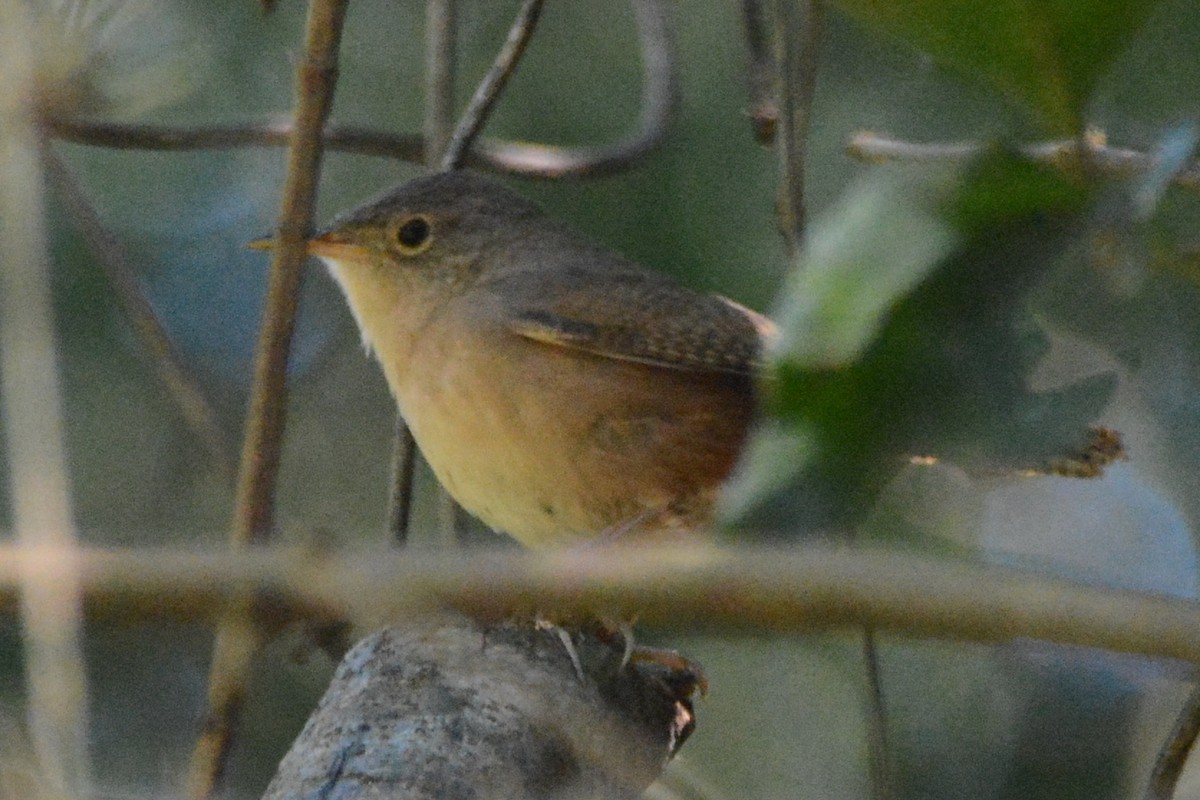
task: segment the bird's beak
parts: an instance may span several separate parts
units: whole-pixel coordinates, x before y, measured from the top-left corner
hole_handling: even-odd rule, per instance
[[[309,255],[338,261],[351,262],[362,261],[368,258],[367,248],[350,240],[344,235],[336,231],[331,230],[319,233],[307,241],[306,250]],[[264,237],[247,243],[247,247],[256,250],[274,250],[277,245],[277,239],[270,237]]]

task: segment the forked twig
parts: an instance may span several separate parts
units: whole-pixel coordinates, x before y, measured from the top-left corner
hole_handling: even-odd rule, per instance
[[[429,168],[437,169],[448,149],[455,125],[454,112],[457,60],[457,0],[427,0],[426,77],[427,89],[424,128],[424,161]],[[417,456],[415,440],[405,420],[397,413],[393,451],[392,492],[389,501],[389,522],[394,542],[406,541],[410,522]],[[448,528],[444,520],[441,526],[445,538],[455,541],[457,532],[451,517]],[[444,486],[438,485],[439,504],[454,503]]]
[[[304,54],[297,68],[295,126],[289,154],[276,247],[273,258],[255,368],[255,377],[242,455],[235,512],[229,539],[235,550],[269,541],[273,522],[273,501],[280,457],[286,405],[286,370],[299,294],[301,271],[306,253],[305,240],[311,231],[322,148],[322,132],[331,107],[337,71],[337,54],[345,13],[346,0],[312,0],[307,17]],[[189,773],[189,796],[195,800],[212,797],[220,785],[245,693],[245,684],[261,639],[249,616],[250,595],[232,601],[218,628],[210,674],[207,723],[194,751]]]
[[[426,90],[424,126],[424,163],[430,167],[436,167],[442,158],[454,129],[454,108],[457,61],[457,0],[428,0],[426,16]]]
[[[441,155],[440,168],[444,171],[459,169],[522,57],[534,32],[545,0],[526,0],[518,12],[507,37],[491,68],[481,82],[450,136]],[[440,486],[439,525],[447,541],[454,542],[459,532],[461,511],[456,501]],[[452,100],[452,85],[440,87],[443,93],[442,97],[434,97],[431,90],[429,117],[438,117],[439,124],[446,120],[444,109]],[[436,61],[447,56],[444,44],[439,48],[429,47],[430,60]],[[430,67],[433,74],[448,71],[448,67]],[[433,128],[433,121],[427,118],[427,132]],[[402,453],[397,449],[397,465],[401,464]],[[432,152],[427,141],[426,154],[428,159]],[[399,499],[401,492],[398,486],[393,495]],[[395,522],[399,514],[393,513],[390,518]],[[431,29],[435,37],[439,32],[433,29],[431,18]],[[440,140],[443,131],[435,131]],[[434,0],[431,6],[441,4]],[[434,110],[439,105],[442,110]]]
[[[98,212],[71,169],[49,146],[43,149],[43,160],[50,183],[71,215],[83,237],[94,253],[124,313],[149,356],[155,372],[175,403],[185,423],[202,445],[214,467],[226,478],[233,480],[234,464],[225,433],[210,402],[186,366],[184,359],[144,292],[130,264],[130,259],[118,240],[105,226]]]
[[[457,35],[457,0],[428,0],[426,14],[426,81],[425,116],[423,128],[423,159],[426,165],[436,168],[453,128]],[[394,427],[386,530],[390,541],[397,545],[406,544],[409,534],[417,457],[416,444],[408,425],[397,411]]]

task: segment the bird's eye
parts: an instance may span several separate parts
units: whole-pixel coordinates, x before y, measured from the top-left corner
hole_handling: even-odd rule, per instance
[[[395,239],[401,252],[405,255],[416,255],[424,251],[432,242],[432,227],[430,222],[425,216],[417,215],[403,220],[396,229]]]

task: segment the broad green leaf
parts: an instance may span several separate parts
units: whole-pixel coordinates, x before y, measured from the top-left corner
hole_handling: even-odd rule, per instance
[[[797,267],[789,274],[775,314],[781,332],[772,354],[781,371],[788,365],[804,365],[810,369],[833,368],[853,363],[876,336],[892,305],[904,296],[954,248],[960,236],[936,209],[937,181],[928,171],[909,176],[901,171],[876,171],[850,188],[840,202],[815,225]],[[757,430],[723,496],[722,518],[730,523],[743,519],[763,500],[788,485],[820,455],[821,431],[811,421],[792,414],[789,419],[766,423]]]
[[[802,267],[791,272],[775,317],[782,333],[775,350],[780,360],[815,366],[835,366],[852,361],[874,337],[890,306],[920,281],[932,267],[951,252],[958,238],[954,229],[934,205],[931,179],[917,180],[883,170],[851,188],[834,209],[815,230],[806,245]]]
[[[789,426],[777,421],[768,421],[756,429],[747,444],[737,472],[724,489],[721,505],[721,517],[724,522],[734,523],[753,511],[763,499],[775,494],[790,484],[815,453],[811,439],[814,432],[811,426],[799,425]]]
[[[932,56],[936,61],[959,72],[991,84],[1039,118],[1051,132],[1069,136],[1082,129],[1085,105],[1098,80],[1105,74],[1156,5],[1152,0],[913,0],[833,0],[836,6],[862,23]]]
[[[1045,352],[1046,340],[1029,311],[1029,292],[1081,232],[1091,196],[1081,184],[1048,169],[1000,152],[986,155],[951,182],[943,175],[911,181],[879,171],[853,189],[831,215],[818,221],[780,303],[781,335],[773,374],[767,382],[770,410],[799,445],[790,460],[770,428],[756,442],[730,488],[731,510],[750,509],[781,480],[763,481],[763,470],[780,470],[807,499],[799,505],[830,510],[824,525],[867,512],[873,493],[911,456],[933,456],[979,472],[1004,474],[1042,466],[1076,453],[1088,440],[1088,430],[1114,387],[1107,375],[1047,393],[1029,389],[1029,374]],[[755,453],[771,455],[756,465]]]
[[[986,155],[975,162],[956,191],[950,195],[944,206],[948,218],[964,235],[985,237],[1005,225],[1022,223],[1047,214],[1065,216],[1082,209],[1088,195],[1078,181],[1065,177],[1060,173],[1011,153],[996,151]]]

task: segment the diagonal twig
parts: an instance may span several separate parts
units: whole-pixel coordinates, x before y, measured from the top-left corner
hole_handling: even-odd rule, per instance
[[[281,453],[286,403],[286,372],[306,246],[305,241],[311,230],[322,149],[322,132],[331,107],[337,72],[337,56],[347,0],[312,0],[307,16],[304,53],[297,68],[295,126],[289,155],[279,225],[255,367],[255,377],[242,454],[235,511],[229,539],[236,550],[268,541],[273,527],[275,487]],[[220,786],[238,719],[253,658],[260,646],[260,637],[250,617],[251,595],[234,598],[218,627],[210,674],[207,724],[194,749],[189,772],[189,796],[195,800],[212,797]]]
[[[1179,713],[1169,738],[1157,754],[1144,800],[1171,800],[1174,796],[1188,758],[1193,749],[1200,732],[1200,687],[1193,688]]]
[[[389,485],[390,489],[386,530],[389,540],[395,545],[403,545],[407,542],[411,522],[417,454],[416,443],[408,426],[401,415],[397,411],[394,426]]]
[[[456,170],[463,165],[465,157],[486,121],[493,107],[516,68],[533,34],[545,0],[524,0],[507,37],[491,68],[478,87],[454,130],[442,156],[440,167],[444,171]]]
[[[869,627],[862,630],[861,649],[865,672],[864,677],[866,686],[868,775],[872,799],[877,800],[888,800],[896,796],[888,740],[886,707],[877,631]]]
[[[185,423],[202,445],[215,468],[226,478],[232,479],[235,470],[226,435],[208,399],[186,366],[185,361],[157,314],[146,297],[121,244],[104,225],[96,209],[76,176],[52,148],[47,147],[42,151],[47,175],[58,196],[70,213],[80,232],[93,251],[125,315],[151,359],[155,372],[173,399]]]
[[[677,114],[680,91],[671,21],[665,0],[631,0],[631,7],[638,27],[639,47],[643,70],[642,104],[636,130],[630,135],[610,144],[593,146],[565,147],[483,139],[471,151],[465,165],[477,168],[476,157],[507,173],[537,178],[568,178],[595,177],[617,173],[637,163],[664,141]]]

